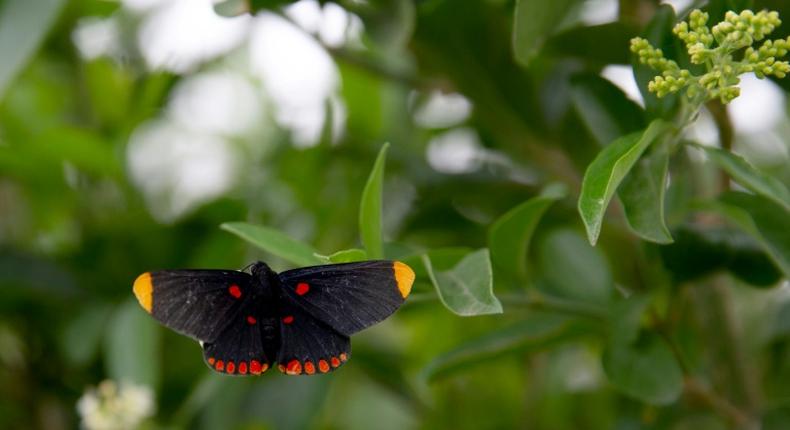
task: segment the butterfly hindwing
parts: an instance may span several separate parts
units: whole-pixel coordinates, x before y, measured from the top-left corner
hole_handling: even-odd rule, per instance
[[[221,270],[174,270],[170,271],[146,272],[136,279],[133,290],[142,307],[156,319],[169,328],[203,342],[213,342],[237,316],[244,303],[252,299],[254,294],[251,275],[242,272]]]
[[[410,292],[415,273],[406,265],[400,262],[378,260],[361,262],[308,267],[286,271],[280,274],[280,281],[283,296],[314,317],[329,326],[342,335],[348,336],[381,321],[398,309]]]
[[[290,375],[328,373],[341,365],[350,358],[350,340],[348,336],[340,334],[324,323],[314,318],[284,297],[280,306],[281,314],[281,344],[277,360],[281,371]]]
[[[241,306],[240,310],[213,342],[202,344],[205,362],[215,371],[229,374],[248,375],[258,375],[268,370],[271,363],[265,352],[262,330],[267,328],[267,320],[260,315],[259,309],[254,300],[248,300]]]

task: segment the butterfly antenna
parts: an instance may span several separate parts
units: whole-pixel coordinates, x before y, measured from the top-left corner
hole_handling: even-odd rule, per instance
[[[240,270],[243,272],[248,272],[248,269],[254,265],[256,263],[252,262],[254,263],[251,263],[246,266],[242,269]]]

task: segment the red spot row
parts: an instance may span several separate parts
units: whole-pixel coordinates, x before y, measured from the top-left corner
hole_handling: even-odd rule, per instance
[[[284,365],[282,364],[278,365],[279,370],[284,373],[291,375],[298,375],[303,373],[311,375],[316,373],[316,366],[312,361],[308,360],[302,363],[298,360],[294,359]],[[328,361],[324,359],[319,359],[317,366],[317,370],[322,373],[327,373],[333,368],[339,367],[343,362],[347,361],[348,357],[346,353],[342,353],[337,357],[331,357]]]
[[[207,361],[209,365],[219,372],[225,372],[229,374],[233,374],[238,370],[239,374],[245,375],[249,372],[250,374],[259,375],[269,369],[268,363],[262,363],[257,360],[252,360],[248,363],[246,362],[241,362],[237,365],[232,361],[226,362],[222,360],[218,360],[211,356]]]
[[[234,284],[232,284],[228,289],[229,294],[235,298],[238,299],[240,298],[242,294],[241,290],[238,285]]]

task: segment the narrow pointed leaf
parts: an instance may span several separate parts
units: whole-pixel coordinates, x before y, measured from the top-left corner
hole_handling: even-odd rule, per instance
[[[229,223],[223,223],[220,228],[236,235],[253,245],[265,251],[297,265],[304,266],[323,264],[322,260],[316,256],[317,252],[309,245],[292,238],[281,231],[267,227],[250,224],[242,222],[233,222]]]
[[[550,314],[539,313],[530,315],[525,319],[508,327],[496,330],[481,337],[472,340],[434,358],[423,370],[422,375],[427,381],[432,381],[461,372],[476,364],[489,363],[497,358],[507,354],[538,350],[549,347],[573,337],[583,334],[585,330],[590,331],[588,326],[582,327],[567,317]]]
[[[315,254],[315,256],[322,260],[326,264],[346,263],[349,262],[362,261],[367,259],[367,253],[363,250],[354,248],[352,249],[342,250],[327,256],[318,254]]]
[[[520,278],[525,278],[527,274],[527,267],[526,263],[528,247],[535,229],[546,210],[556,201],[564,196],[564,192],[553,195],[541,195],[533,198],[510,210],[493,223],[489,231],[489,245],[492,261],[501,269]]]
[[[127,381],[152,387],[156,387],[160,378],[159,329],[155,321],[133,301],[126,301],[115,313],[106,328],[104,340],[104,353],[107,376],[117,381]]]
[[[790,278],[790,212],[776,203],[761,196],[739,192],[728,192],[721,196],[718,204],[713,208],[744,231],[756,239],[760,245],[786,277]]]
[[[587,168],[583,181],[581,193],[578,204],[578,209],[585,225],[590,243],[594,245],[600,233],[603,216],[613,196],[621,182],[636,163],[644,152],[657,138],[670,129],[670,124],[660,120],[654,120],[644,132],[635,133],[619,138],[603,149]]]
[[[369,257],[375,259],[383,258],[382,219],[382,196],[383,180],[386,156],[390,144],[386,143],[382,146],[363,191],[361,200],[359,218],[359,224],[361,239]]]
[[[790,211],[790,192],[786,186],[779,180],[759,170],[739,155],[717,148],[701,145],[694,145],[698,148],[705,152],[706,155],[723,169],[740,185],[775,202]]]
[[[548,37],[554,34],[559,22],[567,15],[578,0],[557,0],[553,1],[535,0],[517,0],[515,9],[513,29],[513,49],[516,60],[521,64],[526,66],[539,51]]]
[[[23,68],[36,51],[59,14],[65,2],[64,0],[38,0],[32,1],[8,0],[0,3],[0,59],[0,98],[1,100],[5,90],[15,77]]]

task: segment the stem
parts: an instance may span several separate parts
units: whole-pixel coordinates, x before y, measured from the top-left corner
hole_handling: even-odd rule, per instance
[[[687,396],[694,397],[721,416],[731,421],[737,428],[748,429],[755,429],[759,427],[751,415],[734,406],[728,399],[720,395],[706,386],[696,377],[692,373],[691,368],[684,356],[680,347],[671,335],[671,331],[666,321],[662,319],[655,307],[651,307],[648,312],[654,327],[660,336],[665,340],[680,366],[684,377],[684,390]]]
[[[709,101],[707,105],[708,110],[710,111],[719,132],[719,138],[722,149],[730,152],[733,146],[735,133],[734,128],[725,105],[718,101]],[[720,187],[723,191],[729,188],[730,178],[726,170],[720,169]]]
[[[684,382],[684,391],[689,396],[694,397],[721,416],[727,418],[739,429],[755,429],[760,428],[758,424],[746,414],[730,403],[727,399],[720,396],[701,383],[700,381],[694,378],[686,378]]]
[[[723,346],[728,357],[729,372],[737,382],[729,385],[738,390],[737,393],[744,403],[744,408],[750,416],[755,417],[759,414],[759,390],[757,386],[757,378],[753,377],[753,372],[748,363],[747,355],[743,348],[743,342],[733,310],[733,306],[728,284],[723,277],[719,276],[713,281],[711,303],[714,308],[714,316],[718,320],[713,323],[717,328],[717,334],[723,338]]]

